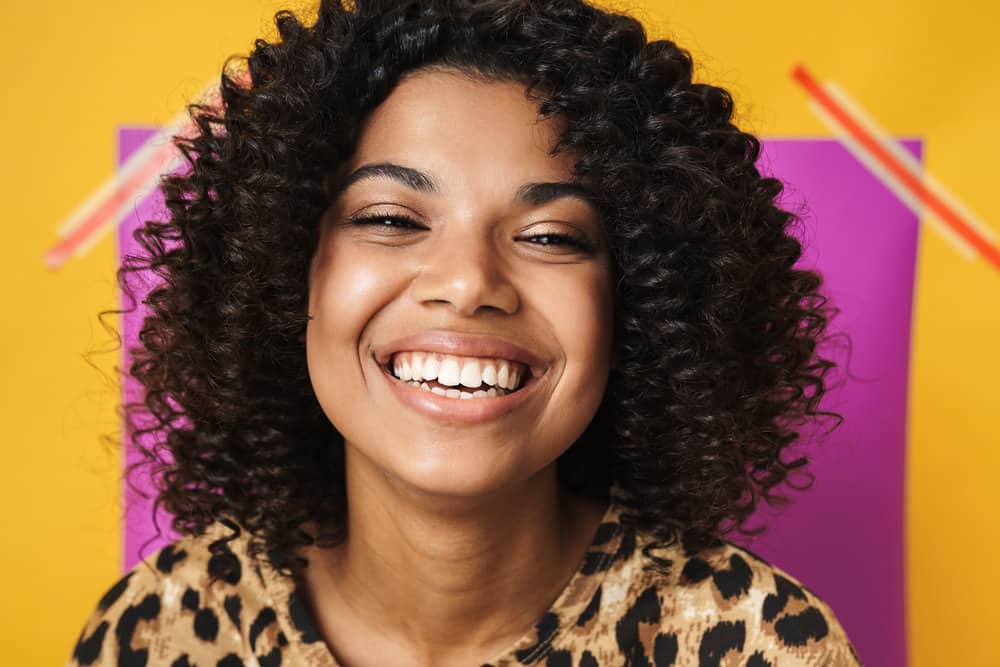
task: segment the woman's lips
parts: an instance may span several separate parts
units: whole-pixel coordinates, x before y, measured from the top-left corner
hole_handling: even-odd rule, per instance
[[[469,399],[453,398],[436,394],[396,378],[384,364],[378,364],[391,389],[399,401],[408,407],[428,417],[439,421],[469,424],[484,423],[501,417],[511,412],[533,397],[542,377],[529,377],[517,391],[501,396],[491,397],[477,397]]]

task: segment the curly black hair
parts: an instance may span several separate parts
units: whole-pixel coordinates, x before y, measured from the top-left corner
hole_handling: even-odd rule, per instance
[[[615,277],[615,340],[618,358],[602,403],[586,431],[558,460],[559,479],[579,492],[604,500],[615,482],[627,498],[623,522],[698,550],[735,528],[754,534],[743,525],[762,499],[775,506],[789,501],[774,491],[809,459],[781,460],[809,418],[843,416],[818,409],[834,362],[819,356],[817,347],[833,313],[816,271],[793,268],[803,250],[788,228],[799,218],[775,204],[783,184],[756,169],[760,141],[733,124],[734,103],[726,89],[692,81],[692,56],[669,39],[650,40],[638,19],[575,0],[357,0],[351,5],[323,0],[311,26],[286,10],[275,15],[278,39],[257,40],[249,57],[229,59],[221,74],[221,104],[192,103],[193,135],[174,138],[187,166],[161,181],[169,219],[148,221],[134,234],[145,253],[126,257],[116,277],[131,298],[129,273],[149,271],[159,280],[144,302],[148,309],[129,371],[144,386],[144,401],[125,405],[130,443],[142,451],[157,488],[156,504],[170,512],[175,531],[199,534],[216,519],[251,533],[251,552],[286,572],[304,563],[293,555],[300,545],[335,545],[345,538],[344,443],[312,392],[306,364],[307,271],[318,242],[318,221],[330,202],[322,180],[351,154],[361,123],[407,72],[432,66],[454,69],[481,80],[522,82],[543,116],[560,115],[567,123],[553,151],[575,156],[575,174],[595,192],[611,242]]]

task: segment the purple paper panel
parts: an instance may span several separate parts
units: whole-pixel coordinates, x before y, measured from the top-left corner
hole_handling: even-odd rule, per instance
[[[805,584],[831,605],[866,664],[897,667],[906,665],[904,566],[904,487],[907,386],[915,263],[919,227],[917,218],[835,140],[785,139],[765,141],[760,167],[787,183],[782,205],[802,216],[800,235],[807,249],[799,265],[820,270],[832,303],[842,310],[831,330],[849,334],[852,346],[830,345],[823,352],[842,364],[824,407],[844,414],[845,423],[819,444],[806,441],[799,450],[808,454],[816,481],[808,492],[787,491],[795,502],[783,514],[764,507],[749,525],[770,524],[768,533],[753,540],[731,536]],[[125,488],[124,568],[128,569],[171,539],[166,516],[158,519],[164,535],[157,536],[152,519],[152,500]],[[131,235],[143,220],[164,217],[161,194],[149,195],[119,227],[119,256],[141,252]],[[155,132],[155,128],[123,128],[119,134],[119,164]],[[128,349],[136,344],[145,310],[141,307],[123,317],[123,341]],[[141,400],[141,387],[127,377],[124,390],[128,401]],[[907,140],[904,146],[920,159],[921,142]],[[133,484],[149,492],[149,482],[134,475]],[[125,463],[136,461],[136,453],[128,450]]]
[[[123,488],[125,500],[125,524],[123,532],[123,565],[126,572],[143,558],[175,538],[170,528],[169,515],[162,512],[156,517],[161,533],[157,532],[153,519],[153,498],[152,487],[144,467],[130,477],[135,490],[126,483]],[[158,190],[137,204],[129,215],[122,220],[118,228],[119,262],[127,255],[145,255],[144,251],[133,238],[133,232],[149,219],[165,219],[162,193]],[[145,275],[145,281],[133,276],[128,283],[135,292],[137,306],[134,311],[122,315],[123,368],[128,369],[131,363],[130,350],[139,343],[138,337],[146,311],[143,303],[153,278]],[[121,165],[157,131],[156,127],[144,128],[127,127],[118,129],[118,164]],[[122,388],[126,402],[142,402],[142,385],[127,374]],[[125,468],[142,459],[139,453],[129,445],[125,454]],[[122,309],[130,309],[131,302],[123,296]],[[145,425],[140,418],[139,423]]]
[[[844,414],[844,424],[827,437],[815,439],[799,450],[808,454],[816,480],[808,492],[787,491],[794,503],[782,514],[765,507],[749,525],[769,522],[770,532],[753,541],[731,536],[807,585],[833,608],[866,665],[902,667],[906,664],[905,594],[904,484],[911,315],[919,224],[917,218],[836,140],[766,140],[759,168],[787,183],[781,204],[803,218],[800,234],[806,248],[799,266],[819,269],[832,304],[841,309],[830,330],[850,335],[850,348],[840,338],[820,349],[842,365],[828,377],[836,384],[823,408]],[[922,145],[918,139],[902,143],[919,161]]]

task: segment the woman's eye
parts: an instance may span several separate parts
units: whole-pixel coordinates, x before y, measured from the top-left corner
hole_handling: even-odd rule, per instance
[[[397,215],[383,215],[378,214],[374,215],[363,216],[352,219],[352,224],[360,226],[368,226],[389,229],[425,229],[425,227],[407,216]]]
[[[585,237],[561,233],[545,233],[518,237],[515,240],[525,241],[533,245],[550,247],[564,251],[592,252],[595,248],[594,243]],[[428,230],[426,226],[405,215],[387,214],[363,215],[352,219],[350,224],[372,228],[379,231]]]
[[[534,244],[545,246],[558,246],[571,248],[583,251],[592,251],[594,247],[592,242],[584,238],[566,234],[552,233],[546,233],[519,238]]]

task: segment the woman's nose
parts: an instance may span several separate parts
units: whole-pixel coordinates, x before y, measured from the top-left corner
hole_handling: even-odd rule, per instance
[[[456,313],[465,316],[472,316],[481,308],[497,310],[507,314],[515,313],[519,306],[519,296],[509,274],[510,268],[503,260],[493,238],[481,230],[462,229],[456,224],[440,231],[436,238],[426,240],[428,250],[422,258],[422,266],[411,287],[414,296],[420,303],[449,305]]]

